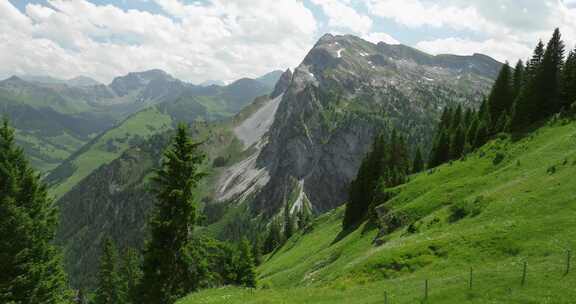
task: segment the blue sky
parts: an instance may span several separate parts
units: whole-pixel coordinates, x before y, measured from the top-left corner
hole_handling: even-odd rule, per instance
[[[0,77],[17,74],[53,75],[64,79],[84,74],[106,83],[114,77],[132,71],[160,68],[182,79],[197,83],[206,80],[221,80],[228,81],[242,77],[254,77],[275,69],[283,69],[297,66],[315,41],[324,33],[353,34],[374,42],[400,43],[412,46],[432,54],[445,53],[463,54],[484,53],[502,61],[528,57],[538,39],[547,39],[554,27],[560,27],[570,48],[576,43],[576,0],[112,0],[0,0]]]

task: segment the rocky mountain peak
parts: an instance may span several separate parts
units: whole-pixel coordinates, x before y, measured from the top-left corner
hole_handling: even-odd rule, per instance
[[[148,71],[138,72],[131,72],[124,76],[116,77],[109,86],[117,95],[121,97],[126,95],[134,91],[144,90],[151,82],[154,87],[159,87],[158,83],[181,82],[164,71],[159,69],[153,69]],[[146,99],[142,97],[138,99]]]
[[[270,95],[270,99],[271,97],[272,99],[277,97],[288,89],[288,85],[289,86],[292,79],[292,72],[289,68],[287,70],[283,72],[275,86],[273,91]]]
[[[2,81],[3,82],[24,82],[24,80],[23,80],[17,76],[15,75],[12,76]]]
[[[375,44],[351,35],[337,35],[327,34],[322,36],[295,70],[288,85],[279,81],[277,86],[287,86],[268,134],[268,141],[258,158],[258,165],[268,171],[269,179],[253,200],[253,210],[274,215],[284,204],[295,204],[286,198],[303,197],[297,204],[307,201],[317,212],[332,209],[346,200],[348,183],[354,178],[363,156],[368,150],[374,134],[388,130],[391,126],[408,135],[408,140],[424,147],[428,147],[432,135],[430,131],[442,109],[448,103],[458,103],[468,106],[478,105],[492,83],[501,64],[486,56],[431,55],[404,45]]]

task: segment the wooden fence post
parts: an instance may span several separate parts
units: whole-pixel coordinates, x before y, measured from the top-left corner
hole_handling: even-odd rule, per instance
[[[568,275],[569,271],[570,273],[571,261],[571,250],[567,250],[566,266],[565,275]]]
[[[388,304],[388,294],[386,290],[384,293],[384,304]]]
[[[527,267],[527,263],[528,262],[524,261],[523,266],[523,271],[521,283],[521,286],[524,286],[526,282]]]
[[[469,289],[472,289],[473,285],[473,268],[471,267],[470,266],[469,282]]]
[[[426,300],[428,299],[428,295],[429,289],[428,279],[426,279],[425,282],[424,295],[424,299]]]

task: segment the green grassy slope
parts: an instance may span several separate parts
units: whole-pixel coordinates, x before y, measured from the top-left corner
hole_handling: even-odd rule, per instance
[[[180,304],[195,303],[383,303],[386,292],[390,303],[417,303],[424,298],[424,281],[429,279],[429,303],[572,303],[576,297],[576,270],[565,275],[567,249],[576,249],[576,131],[576,123],[543,127],[528,137],[516,142],[504,137],[493,141],[467,158],[412,177],[411,182],[391,191],[397,194],[383,206],[390,212],[382,215],[382,220],[396,219],[403,225],[392,232],[379,234],[379,229],[363,226],[342,238],[338,238],[343,212],[341,208],[319,217],[310,232],[297,235],[259,267],[260,288],[255,291],[235,288],[225,288],[202,291],[182,300]],[[525,285],[521,286],[523,262],[528,262]],[[470,267],[473,269],[473,286],[469,289]]]
[[[150,107],[131,116],[117,126],[103,133],[74,154],[71,158],[66,161],[65,165],[61,166],[47,177],[48,182],[54,185],[50,189],[52,194],[58,198],[68,191],[81,180],[102,165],[107,163],[117,158],[123,151],[149,137],[167,130],[172,127],[172,120],[170,116],[159,111],[158,107]]]

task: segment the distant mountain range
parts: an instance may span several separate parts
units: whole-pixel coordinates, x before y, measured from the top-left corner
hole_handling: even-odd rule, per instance
[[[244,78],[225,86],[202,87],[183,82],[160,70],[130,73],[114,79],[109,85],[102,84],[88,77],[81,76],[68,80],[64,80],[47,76],[13,76],[0,82],[0,112],[12,120],[17,130],[17,139],[31,158],[34,166],[43,171],[48,171],[54,168],[85,144],[107,129],[111,128],[129,116],[151,105],[173,102],[182,103],[183,99],[194,99],[198,111],[202,113],[206,119],[221,119],[232,115],[256,97],[269,93],[272,89],[273,74],[263,75],[262,80]],[[165,105],[164,109],[169,109],[181,120],[189,120],[173,105]]]
[[[273,89],[267,86],[269,95],[249,102],[260,90],[261,81],[242,79],[225,87],[212,86],[187,88],[186,92],[196,92],[194,96],[161,103],[131,116],[121,124],[98,137],[68,159],[48,176],[53,191],[58,197],[62,212],[62,226],[57,238],[67,249],[68,268],[77,284],[89,284],[98,253],[100,235],[112,236],[121,247],[142,246],[145,218],[154,198],[147,192],[150,173],[157,165],[160,154],[169,136],[169,125],[178,120],[193,121],[194,138],[206,142],[203,147],[209,156],[204,169],[209,175],[197,190],[197,196],[203,203],[207,220],[203,232],[222,238],[238,238],[280,214],[286,206],[293,212],[303,208],[319,213],[338,207],[346,200],[348,186],[376,134],[396,129],[415,145],[420,145],[425,151],[429,147],[434,127],[443,108],[449,105],[461,104],[467,107],[477,107],[495,79],[501,64],[489,57],[478,54],[471,56],[440,55],[433,56],[403,45],[373,44],[354,36],[340,36],[326,35],[318,41],[295,71],[274,72],[275,84]],[[152,82],[150,75],[126,75],[116,89],[115,94],[128,90],[144,97],[139,101],[154,100],[152,92],[141,94],[147,90],[126,89],[136,87],[149,87]],[[232,113],[242,108],[237,114],[228,119],[214,113]],[[166,78],[166,82],[178,87],[177,80]],[[211,118],[212,123],[202,122],[205,117]]]

